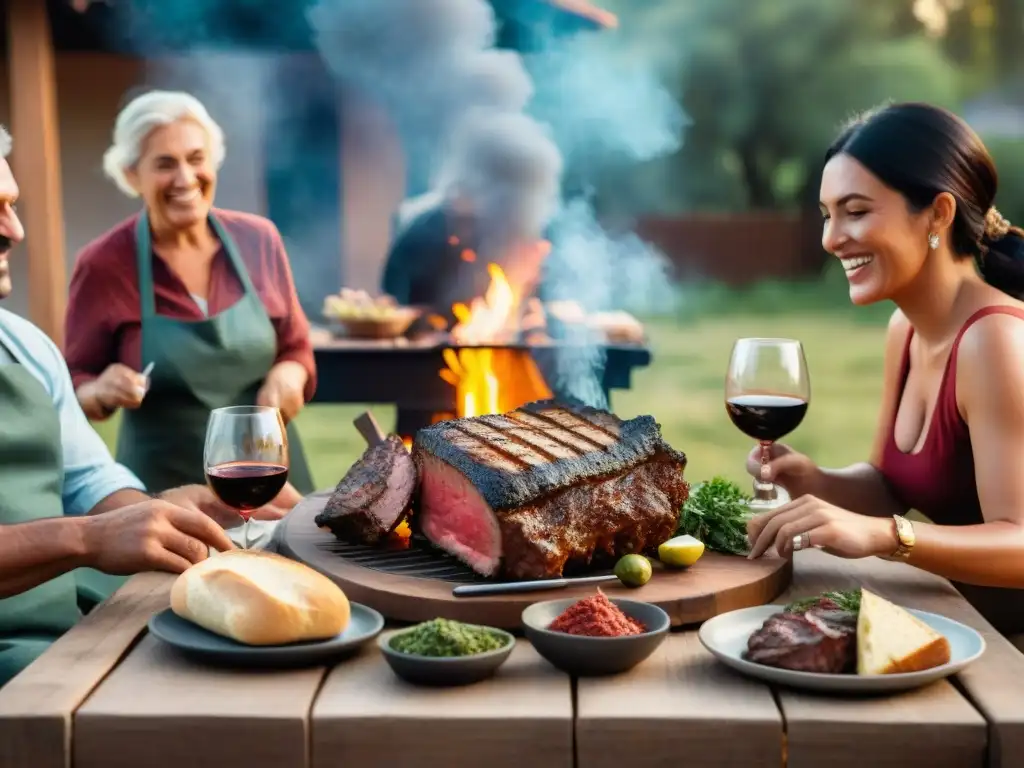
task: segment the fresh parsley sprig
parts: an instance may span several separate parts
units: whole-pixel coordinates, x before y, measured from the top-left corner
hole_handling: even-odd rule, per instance
[[[691,535],[704,543],[707,549],[727,554],[746,555],[749,551],[746,529],[746,523],[750,513],[749,508],[750,496],[744,494],[736,484],[720,476],[716,476],[693,487],[687,500],[682,507],[676,535]]]
[[[853,590],[839,590],[827,591],[815,596],[800,599],[786,606],[786,612],[803,613],[823,598],[830,599],[838,605],[841,610],[859,614],[861,598],[861,589]]]

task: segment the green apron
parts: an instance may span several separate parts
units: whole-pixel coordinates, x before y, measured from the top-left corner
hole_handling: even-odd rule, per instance
[[[39,382],[20,364],[0,365],[0,524],[9,525],[62,516],[63,455],[59,417],[50,396]],[[18,595],[0,600],[0,687],[16,675],[81,618],[77,600],[75,576],[69,572]]]
[[[151,237],[147,214],[141,213],[136,229],[136,250],[141,303],[142,367],[154,362],[148,395],[137,410],[124,409],[117,441],[117,460],[135,473],[152,494],[191,483],[205,484],[204,461],[205,434],[210,411],[224,406],[255,404],[256,396],[277,355],[277,334],[242,260],[234,240],[214,215],[208,218],[245,290],[242,298],[217,315],[196,321],[173,319],[156,314],[153,282]],[[290,459],[289,480],[303,496],[315,490],[295,422],[287,426]],[[96,588],[96,599],[106,599],[125,579],[93,571],[79,586]]]

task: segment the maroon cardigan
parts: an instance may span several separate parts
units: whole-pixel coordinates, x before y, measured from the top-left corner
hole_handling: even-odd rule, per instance
[[[71,279],[65,330],[65,356],[76,388],[100,375],[114,361],[141,371],[141,312],[135,237],[136,215],[122,222],[86,246],[77,257]],[[316,370],[309,335],[310,325],[300,305],[282,238],[274,224],[264,217],[216,208],[214,212],[235,241],[256,291],[265,306],[277,336],[277,362],[296,361],[307,369],[309,378],[304,395],[308,403],[316,388]],[[152,256],[156,314],[184,320],[201,320],[205,317],[178,277],[155,252]],[[208,303],[211,317],[229,307],[243,296],[243,287],[232,268],[226,253],[222,247],[212,259]]]

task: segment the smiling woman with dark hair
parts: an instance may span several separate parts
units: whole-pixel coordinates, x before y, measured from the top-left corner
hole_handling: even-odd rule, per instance
[[[925,104],[896,104],[874,111],[848,125],[828,151],[821,183],[824,248],[842,261],[852,301],[860,306],[890,299],[897,305],[887,333],[881,410],[871,460],[842,469],[825,469],[787,446],[776,446],[769,468],[772,478],[787,489],[794,500],[753,520],[748,529],[755,557],[774,546],[781,553],[816,546],[843,557],[879,556],[898,559],[951,579],[1004,631],[1024,632],[1024,615],[1017,590],[1024,588],[1024,308],[1024,232],[1010,225],[994,207],[998,176],[989,152],[968,125],[950,112]],[[930,523],[912,523],[903,516],[911,508],[923,513]],[[760,471],[753,451],[748,469]]]

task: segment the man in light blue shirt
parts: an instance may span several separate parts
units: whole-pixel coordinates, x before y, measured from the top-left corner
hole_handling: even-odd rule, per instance
[[[105,443],[86,418],[77,401],[66,364],[58,347],[36,325],[0,307],[0,365],[15,363],[24,366],[42,385],[51,398],[59,416],[63,454],[63,479],[62,490],[63,510],[66,515],[86,515],[104,499],[118,491],[129,489],[145,492],[144,486],[131,471],[114,461]]]
[[[79,406],[65,361],[56,345],[32,323],[0,308],[0,687],[13,677],[81,618],[76,572],[85,569],[121,576],[154,569],[178,573],[209,556],[210,547],[224,551],[235,547],[217,520],[238,520],[205,486],[195,485],[170,490],[155,498],[147,494],[138,478],[115,461]],[[14,207],[20,191],[6,159],[11,149],[11,136],[0,126],[0,300],[12,292],[8,256],[25,234]]]

